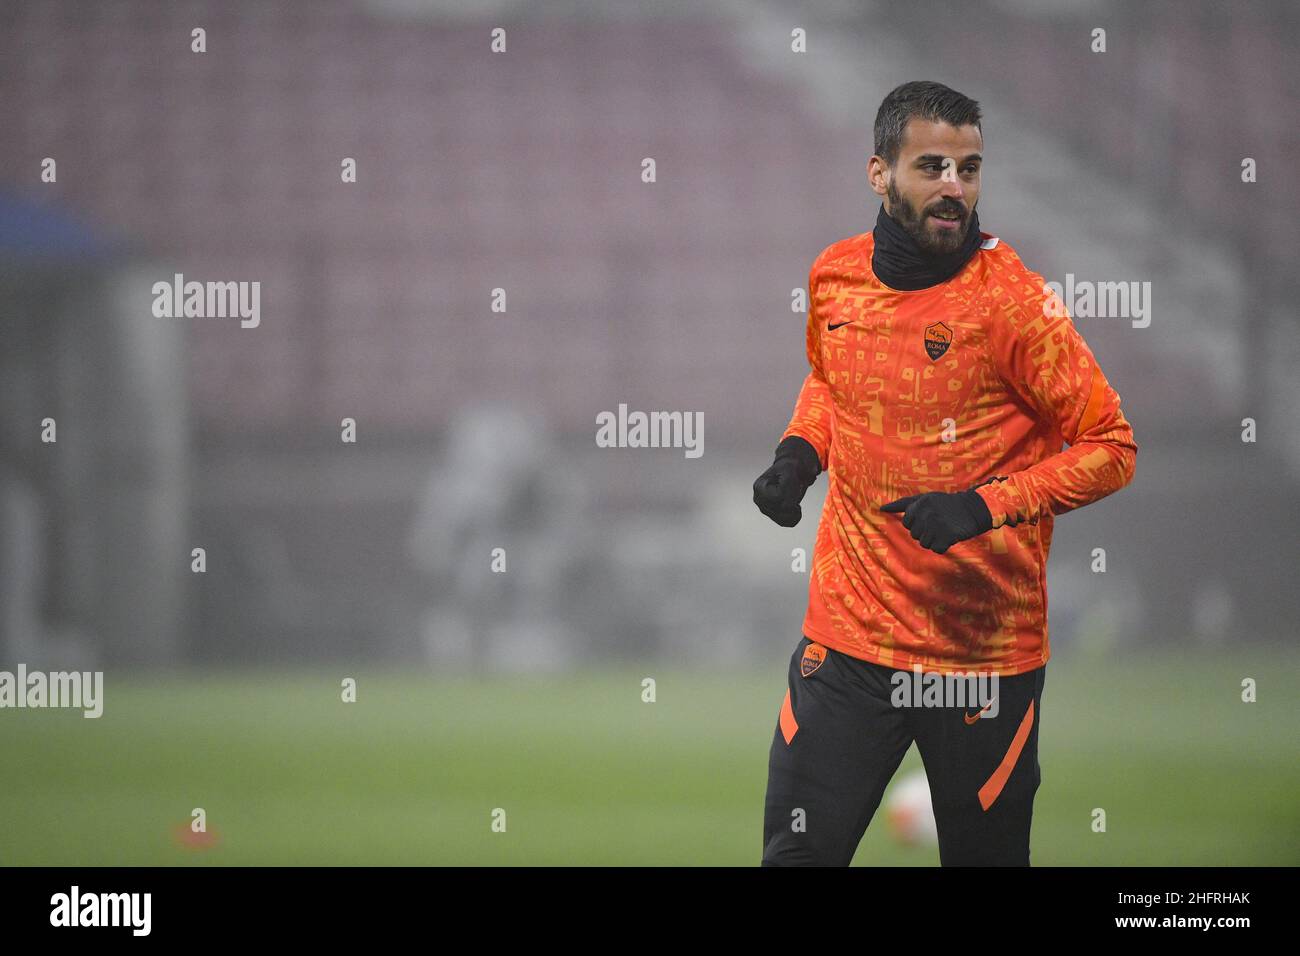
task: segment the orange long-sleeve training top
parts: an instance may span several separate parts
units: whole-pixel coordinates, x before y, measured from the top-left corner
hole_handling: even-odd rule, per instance
[[[892,667],[952,673],[977,669],[1009,676],[1037,668],[1049,659],[1046,576],[1054,516],[1091,503],[1130,483],[1138,450],[1119,400],[1061,302],[1007,244],[987,234],[971,260],[950,280],[920,291],[897,291],[884,286],[872,271],[873,232],[832,243],[816,258],[810,272],[806,346],[810,367],[783,438],[798,434],[815,448],[830,481],[816,539],[804,633],[810,639],[852,656]],[[923,549],[902,524],[901,515],[880,512],[880,506],[899,497],[930,491],[957,492],[976,486],[993,516],[993,531],[954,545],[943,555]]]

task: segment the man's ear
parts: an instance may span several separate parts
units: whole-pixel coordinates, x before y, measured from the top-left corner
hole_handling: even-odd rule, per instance
[[[891,174],[890,169],[878,155],[873,155],[870,159],[867,167],[869,184],[876,195],[884,197],[887,193]]]

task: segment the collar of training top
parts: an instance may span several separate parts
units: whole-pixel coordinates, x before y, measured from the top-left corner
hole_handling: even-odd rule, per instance
[[[956,275],[975,253],[982,241],[977,212],[971,210],[965,242],[956,252],[937,256],[924,253],[912,238],[894,218],[887,214],[882,203],[874,231],[874,249],[871,263],[875,275],[889,288],[901,291],[917,291],[946,281]]]

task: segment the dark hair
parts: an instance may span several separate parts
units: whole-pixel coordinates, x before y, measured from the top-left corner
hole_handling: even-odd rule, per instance
[[[941,121],[953,126],[974,125],[980,129],[981,113],[977,102],[940,83],[928,81],[913,81],[898,86],[884,98],[877,113],[874,126],[874,151],[892,167],[897,161],[906,125],[910,118],[915,117],[931,121]]]

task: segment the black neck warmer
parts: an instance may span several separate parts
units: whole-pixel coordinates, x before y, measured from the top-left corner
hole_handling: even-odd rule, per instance
[[[938,256],[924,253],[912,238],[894,218],[887,214],[882,203],[874,231],[874,246],[872,267],[876,277],[889,288],[902,291],[917,291],[946,281],[958,273],[975,253],[982,241],[977,214],[973,209],[970,214],[966,238],[962,246],[954,252]]]

